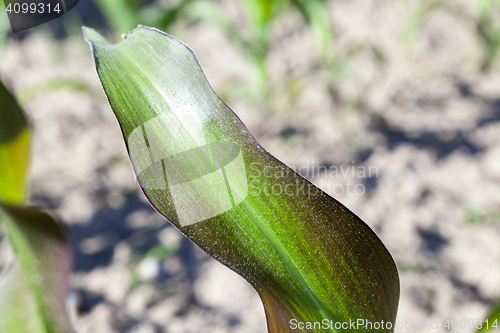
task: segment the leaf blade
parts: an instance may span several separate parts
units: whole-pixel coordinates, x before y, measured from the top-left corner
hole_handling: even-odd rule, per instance
[[[47,332],[74,332],[66,310],[66,297],[69,291],[69,279],[72,268],[72,252],[67,235],[62,227],[55,218],[37,208],[31,207],[21,207],[4,204],[0,204],[0,219],[19,259],[19,263],[30,286],[39,312]]]
[[[399,282],[396,268],[391,256],[371,229],[346,208],[270,155],[255,141],[239,118],[218,97],[208,83],[191,49],[174,38],[155,29],[139,26],[121,43],[114,45],[103,43],[93,30],[84,27],[84,35],[89,44],[101,83],[122,129],[132,163],[142,190],[155,208],[201,248],[248,280],[258,291],[264,303],[270,332],[288,331],[290,320],[315,321],[326,319],[343,322],[353,318],[363,318],[373,321],[395,321],[399,295]]]
[[[0,330],[7,333],[24,332],[46,332],[45,326],[38,311],[36,300],[28,281],[19,263],[16,261],[11,267],[4,278],[0,287]]]
[[[25,180],[26,176],[29,156],[29,140],[30,132],[22,110],[14,97],[0,81],[0,99],[3,103],[0,109],[0,182],[0,200],[12,204],[21,204],[25,201],[26,191]]]
[[[30,137],[30,130],[20,105],[0,81],[0,99],[2,106],[0,113],[0,221],[17,255],[18,259],[6,276],[0,290],[0,331],[11,333],[23,331],[37,333],[69,333],[73,331],[66,309],[66,296],[69,290],[69,280],[72,262],[72,253],[67,236],[62,227],[55,218],[36,208],[23,206],[27,195],[25,186],[28,164]]]

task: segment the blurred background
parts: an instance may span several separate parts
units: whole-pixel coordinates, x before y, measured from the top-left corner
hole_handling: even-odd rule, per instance
[[[79,332],[119,332],[142,333],[171,332],[266,332],[265,316],[259,298],[250,285],[193,245],[149,206],[135,182],[119,127],[100,87],[88,47],[81,35],[81,25],[93,27],[115,42],[139,24],[153,26],[177,37],[192,47],[214,89],[236,113],[263,147],[334,197],[359,216],[376,232],[396,260],[400,274],[401,292],[398,322],[412,324],[395,332],[428,331],[427,324],[438,320],[441,333],[446,320],[483,320],[500,298],[500,62],[497,56],[500,45],[500,1],[494,0],[152,0],[83,0],[67,14],[44,25],[12,35],[4,9],[0,10],[0,74],[23,104],[33,125],[30,203],[53,209],[67,226],[75,249],[74,299]],[[6,238],[0,237],[0,273],[7,268],[14,256]],[[468,327],[451,331],[474,332]]]

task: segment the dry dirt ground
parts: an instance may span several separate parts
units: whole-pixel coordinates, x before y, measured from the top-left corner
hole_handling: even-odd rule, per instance
[[[344,72],[332,89],[327,89],[328,74],[319,69],[314,39],[296,14],[285,15],[273,26],[273,46],[268,59],[272,85],[277,87],[272,114],[265,114],[255,104],[227,93],[235,79],[252,86],[249,60],[215,28],[202,23],[181,25],[173,32],[194,49],[210,82],[268,151],[295,168],[362,218],[380,237],[395,259],[400,272],[401,292],[398,323],[423,323],[422,329],[396,329],[396,332],[443,332],[446,319],[482,320],[500,295],[500,71],[498,62],[484,75],[477,69],[482,51],[471,24],[438,10],[427,17],[412,38],[405,37],[408,18],[419,1],[392,1],[330,0],[329,13],[335,33],[335,53],[344,60]],[[82,333],[131,332],[135,333],[170,332],[266,332],[264,313],[258,297],[249,284],[195,247],[149,207],[135,183],[119,128],[101,90],[86,43],[79,35],[56,41],[48,34],[38,33],[21,40],[9,40],[0,62],[1,71],[19,94],[40,91],[36,84],[62,78],[85,82],[89,90],[58,89],[30,99],[25,108],[34,126],[31,175],[31,202],[53,209],[68,226],[76,254],[73,284],[77,314],[77,326]],[[178,250],[163,260],[141,259],[146,251],[159,243]],[[0,243],[2,270],[13,256],[4,237]],[[234,1],[224,2],[228,13],[236,22],[242,14]],[[283,82],[295,82],[297,89],[290,95]],[[439,322],[439,329],[428,329],[428,322]],[[454,1],[473,11],[467,1]],[[453,332],[474,332],[469,328]]]

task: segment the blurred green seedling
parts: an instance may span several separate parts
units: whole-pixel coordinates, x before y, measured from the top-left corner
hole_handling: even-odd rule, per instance
[[[283,15],[289,14],[291,10],[298,10],[314,35],[321,61],[326,66],[331,66],[334,57],[333,48],[333,35],[326,6],[327,2],[323,0],[241,0],[244,18],[244,26],[234,23],[217,3],[209,1],[198,1],[191,9],[189,13],[193,18],[204,21],[219,27],[249,61],[253,70],[253,82],[251,87],[246,87],[237,91],[245,93],[255,104],[255,96],[260,99],[263,113],[268,116],[272,111],[272,102],[277,89],[289,91],[290,100],[296,100],[300,90],[294,89],[288,89],[292,82],[297,82],[298,78],[291,78],[285,80],[284,87],[277,87],[270,82],[268,63],[270,49],[272,42],[272,24]]]
[[[422,23],[428,15],[437,10],[442,11],[460,20],[472,28],[476,37],[482,48],[482,55],[479,64],[480,70],[485,73],[489,71],[495,60],[497,59],[500,46],[500,1],[496,0],[475,0],[475,9],[472,13],[467,9],[452,1],[442,1],[428,1],[420,2],[415,8],[409,17],[407,23],[404,33],[407,39],[411,40],[415,35]]]
[[[69,290],[69,280],[72,268],[72,252],[68,237],[60,223],[51,215],[38,208],[24,206],[28,195],[26,182],[30,147],[30,127],[18,102],[1,81],[0,83],[0,154],[0,222],[3,229],[16,253],[17,258],[2,280],[0,287],[0,332],[11,333],[27,332],[38,333],[72,333],[73,328],[66,310],[66,301]]]
[[[158,1],[132,0],[93,0],[97,5],[115,34],[115,38],[119,40],[122,32],[133,30],[139,23],[157,26],[168,31],[170,27],[181,17],[184,11],[188,9],[189,5],[196,0],[181,0],[171,5],[166,5]]]
[[[465,218],[468,223],[475,224],[489,224],[500,223],[500,211],[494,211],[496,210],[488,211],[484,211],[476,209],[470,208],[466,210],[465,214]]]
[[[139,255],[135,255],[133,261],[132,266],[131,289],[135,288],[146,282],[150,282],[157,278],[162,266],[166,259],[178,252],[181,247],[181,240],[182,236],[172,228],[165,228],[159,233],[160,243],[150,248],[145,254]]]

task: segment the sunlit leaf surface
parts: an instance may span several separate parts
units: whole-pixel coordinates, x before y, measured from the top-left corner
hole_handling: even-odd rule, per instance
[[[0,201],[13,204],[21,204],[24,202],[26,189],[25,182],[29,153],[29,130],[20,106],[12,95],[0,81],[0,183]]]
[[[335,329],[334,323],[347,323],[360,319],[372,322],[393,322],[396,316],[399,293],[399,280],[395,265],[388,251],[370,228],[344,206],[284,165],[263,149],[254,139],[240,120],[218,97],[210,87],[192,51],[185,45],[174,38],[155,29],[140,26],[117,45],[110,44],[92,29],[84,28],[85,37],[90,45],[99,77],[110,104],[121,126],[130,157],[140,185],[153,206],[188,237],[207,252],[249,281],[259,293],[264,304],[270,332],[302,331],[293,329],[300,322],[328,322],[328,328],[315,326],[314,332],[351,332],[372,331],[359,326]],[[387,327],[380,332],[393,331]]]

